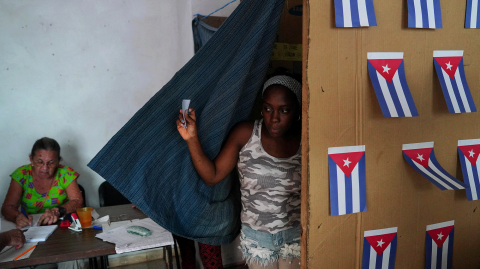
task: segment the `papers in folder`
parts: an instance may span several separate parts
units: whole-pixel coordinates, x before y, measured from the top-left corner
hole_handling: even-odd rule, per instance
[[[121,253],[169,245],[173,245],[173,239],[172,234],[157,224],[150,218],[130,222],[129,220],[126,224],[114,229],[96,235],[96,237],[108,242],[116,244],[115,248],[117,253]],[[143,237],[128,233],[127,228],[131,226],[140,226],[149,229],[152,233],[149,237]]]

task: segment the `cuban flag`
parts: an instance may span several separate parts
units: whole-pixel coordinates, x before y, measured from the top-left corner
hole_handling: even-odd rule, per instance
[[[442,22],[441,13],[440,0],[407,0],[408,8],[408,28],[430,28],[434,29],[437,28],[442,28]]]
[[[480,13],[479,4],[479,0],[467,0],[466,15],[465,24],[465,28],[480,28],[480,23],[478,19],[478,14]]]
[[[362,212],[366,211],[366,207],[365,158],[365,145],[360,146],[334,147],[328,149],[329,163],[330,187],[330,193],[331,215],[334,216]]]
[[[457,113],[476,112],[476,108],[467,83],[463,63],[463,51],[455,51],[434,51],[433,55],[435,68],[438,76],[447,105],[450,113]]]
[[[479,158],[478,158],[480,151],[480,139],[473,139],[469,140],[458,140],[458,152],[463,174],[464,181],[468,188],[466,188],[467,195],[468,201],[478,200],[479,196],[478,192],[480,189],[480,165],[478,164]]]
[[[434,154],[433,147],[434,142],[424,142],[426,143],[403,144],[403,155],[407,162],[418,172],[430,181],[436,186],[442,190],[450,190],[465,189],[465,184],[452,176],[441,167]]]
[[[395,228],[390,228],[377,230],[365,231],[364,234],[364,242],[362,264],[362,269],[393,269],[394,267],[396,254],[397,242],[397,227],[393,227]]]
[[[446,222],[431,225],[427,225],[426,236],[426,263],[425,268],[427,269],[437,268],[448,269],[452,268],[453,240],[454,242],[454,220]]]
[[[403,58],[403,52],[370,52],[367,54],[368,64],[368,69],[371,80],[379,103],[383,114],[386,117],[406,117],[419,116],[406,80]]]
[[[334,0],[335,9],[336,27],[351,27],[372,26],[377,26],[373,2],[373,0]]]

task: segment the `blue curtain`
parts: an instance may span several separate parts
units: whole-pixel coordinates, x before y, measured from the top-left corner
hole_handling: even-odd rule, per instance
[[[205,152],[212,159],[217,155],[230,129],[238,122],[248,118],[256,96],[261,87],[266,73],[282,10],[284,0],[244,0],[209,41],[165,86],[150,99],[104,147],[87,165],[108,181],[147,215],[160,225],[175,234],[207,244],[218,245],[229,243],[238,235],[240,224],[240,202],[237,182],[230,176],[213,187],[206,186],[193,167],[187,146],[176,130],[175,122],[178,117],[182,99],[191,99],[191,105],[197,112],[199,137]]]

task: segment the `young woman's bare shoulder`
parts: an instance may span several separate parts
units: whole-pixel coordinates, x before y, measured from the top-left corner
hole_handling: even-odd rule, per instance
[[[244,121],[237,123],[232,129],[230,135],[232,139],[242,146],[246,144],[250,138],[252,134],[254,126],[254,122],[252,121]]]

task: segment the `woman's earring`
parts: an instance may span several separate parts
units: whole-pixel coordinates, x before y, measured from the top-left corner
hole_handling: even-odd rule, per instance
[[[298,121],[302,120],[301,119],[301,117],[300,114],[297,120]]]
[[[263,118],[263,111],[261,111],[261,115]]]

